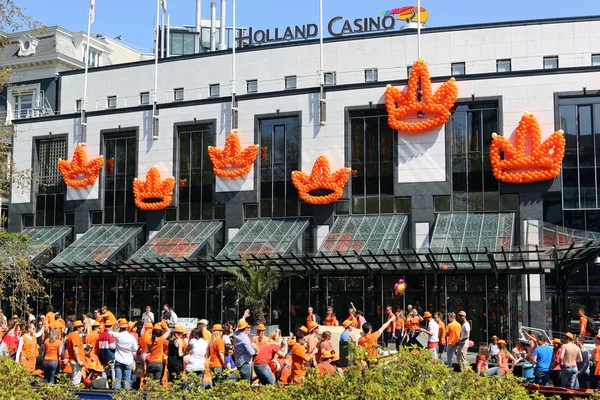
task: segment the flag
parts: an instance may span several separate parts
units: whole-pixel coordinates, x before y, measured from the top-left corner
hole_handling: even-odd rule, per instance
[[[164,13],[167,13],[167,0],[160,0],[160,5]]]
[[[89,19],[90,23],[94,23],[95,15],[95,0],[90,0]]]

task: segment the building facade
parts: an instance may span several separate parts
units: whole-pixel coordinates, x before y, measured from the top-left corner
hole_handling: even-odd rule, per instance
[[[492,335],[515,336],[520,325],[557,329],[557,278],[544,258],[553,244],[567,245],[577,238],[570,230],[600,232],[597,154],[600,138],[600,16],[423,29],[420,55],[428,64],[434,91],[452,76],[458,85],[458,97],[450,118],[442,127],[419,134],[398,132],[389,127],[384,95],[387,84],[404,88],[418,53],[416,31],[393,30],[328,38],[324,42],[324,106],[319,100],[320,45],[315,39],[237,49],[235,72],[235,110],[231,110],[232,52],[228,50],[160,59],[158,86],[158,137],[153,137],[152,92],[154,64],[150,61],[103,66],[89,70],[88,101],[98,106],[87,110],[87,156],[103,155],[105,163],[95,184],[85,190],[66,187],[55,163],[59,159],[71,159],[75,146],[82,141],[79,108],[84,79],[82,70],[59,73],[58,115],[15,119],[14,161],[18,168],[32,168],[43,184],[11,189],[9,230],[52,236],[53,255],[36,259],[48,269],[53,304],[67,313],[84,312],[104,304],[134,318],[146,304],[172,303],[180,316],[208,317],[213,320],[234,319],[240,306],[234,293],[224,292],[217,285],[229,276],[221,269],[236,264],[241,256],[259,263],[272,258],[280,271],[295,271],[270,298],[270,311],[279,310],[274,321],[287,331],[300,325],[310,304],[322,315],[329,304],[343,320],[350,301],[365,312],[368,320],[378,321],[386,304],[404,306],[410,302],[423,310],[467,311],[472,322],[474,341],[484,342]],[[525,111],[536,115],[544,138],[563,128],[567,146],[560,176],[552,180],[528,184],[506,184],[495,179],[488,157],[493,132],[511,138]],[[314,205],[301,201],[291,179],[292,170],[310,172],[318,156],[327,155],[333,171],[346,166],[353,171],[340,199],[332,204]],[[247,176],[235,179],[215,177],[207,146],[224,147],[234,115],[242,148],[258,143],[261,152]],[[133,178],[142,178],[155,165],[163,178],[175,177],[172,205],[161,211],[143,211],[134,206]],[[599,313],[600,273],[584,259],[569,276],[570,307],[586,306],[588,312]],[[393,284],[401,277],[409,284],[403,296],[393,298]]]

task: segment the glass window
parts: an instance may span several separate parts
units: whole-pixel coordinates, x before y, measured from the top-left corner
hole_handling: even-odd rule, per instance
[[[451,74],[452,76],[461,75],[465,75],[466,71],[465,63],[463,62],[459,63],[452,63],[451,66]]]
[[[387,125],[387,115],[380,115],[379,111],[372,112],[358,112],[350,116],[350,127],[351,169],[355,171],[350,180],[350,185],[352,196],[352,214],[369,214],[392,213],[394,208],[394,131]]]
[[[501,60],[497,60],[497,72],[510,72],[511,70],[511,60],[509,59],[503,59]]]
[[[594,54],[591,56],[591,60],[592,66],[600,66],[600,54]]]
[[[245,216],[244,214],[245,219],[247,219],[258,218],[259,216],[258,208],[258,204],[245,204]]]
[[[183,101],[184,99],[184,88],[178,88],[174,89],[174,101]]]
[[[370,69],[366,69],[365,72],[365,82],[377,82],[378,80],[378,70],[377,68],[374,68]]]
[[[34,222],[35,226],[57,226],[64,225],[65,220],[64,209],[64,195],[66,188],[63,178],[58,169],[57,164],[58,159],[67,159],[66,140],[62,139],[48,139],[38,140],[36,144],[37,160],[37,165],[35,169],[35,180],[37,187],[36,189]]]
[[[82,108],[82,99],[78,99],[77,101],[76,99],[76,106],[75,108],[76,112],[81,112]]]
[[[13,100],[14,114],[16,119],[27,118],[34,117],[34,91],[15,91],[16,94],[13,95]]]
[[[324,85],[327,86],[332,86],[336,85],[337,81],[336,76],[336,72],[325,72],[324,75]]]
[[[208,146],[215,146],[215,124],[199,124],[179,128],[179,195],[178,220],[182,221],[189,220],[205,220],[214,218],[213,207],[214,177],[212,163],[208,155]]]
[[[210,85],[209,86],[209,96],[212,97],[219,97],[220,95],[220,84],[212,84]]]
[[[107,108],[116,108],[117,104],[117,97],[115,96],[108,96],[107,99]]]
[[[297,117],[285,118],[261,119],[259,123],[261,153],[260,162],[260,217],[277,217],[298,216],[300,211],[298,192],[291,182],[291,172],[300,169],[300,125]]]
[[[247,80],[246,84],[247,92],[248,93],[254,93],[258,92],[258,81],[256,80]]]
[[[559,62],[557,54],[556,56],[548,56],[543,58],[543,68],[546,69],[555,69],[559,67]]]
[[[502,211],[517,211],[519,206],[518,195],[519,194],[505,194],[501,196],[502,206]]]
[[[140,95],[140,105],[146,105],[150,103],[150,93],[148,92],[141,92]]]
[[[285,78],[285,89],[296,89],[297,87],[297,77],[295,76],[288,76],[286,77]]]
[[[136,223],[136,210],[133,193],[133,181],[136,176],[137,156],[136,133],[132,133],[119,136],[106,136],[104,140],[105,155],[104,182],[104,224],[111,224]]]
[[[412,71],[412,66],[408,66],[407,69],[407,77],[410,77],[410,75]]]
[[[451,196],[434,196],[434,212],[436,213],[447,212],[451,212],[452,210],[452,205]]]

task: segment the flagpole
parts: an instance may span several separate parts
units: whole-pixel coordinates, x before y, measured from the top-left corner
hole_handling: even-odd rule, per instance
[[[87,91],[88,75],[88,71],[90,48],[90,44],[91,26],[93,13],[95,13],[95,2],[91,0],[90,5],[88,12],[88,24],[87,31],[86,48],[84,56],[85,71],[84,74],[84,91],[83,98],[81,106],[81,144],[85,145],[87,140],[87,118],[85,114],[87,107]]]
[[[236,98],[236,49],[237,45],[236,28],[236,0],[232,0],[232,25],[233,29],[232,48],[232,77],[231,84],[232,96],[232,100],[231,127],[231,131],[237,131],[237,124],[235,120],[237,115]]]
[[[418,46],[418,59],[422,58],[421,57],[421,0],[418,0],[418,6],[417,4],[418,12],[417,10],[418,24],[417,30]]]
[[[159,42],[159,26],[160,4],[161,0],[157,0],[156,15],[155,45],[155,57],[154,80],[153,112],[152,129],[152,136],[154,140],[158,139],[158,119],[157,112],[158,90],[158,56],[159,48],[158,50]]]
[[[320,125],[325,125],[326,121],[325,117],[324,94],[324,57],[323,40],[324,36],[323,27],[323,0],[319,0],[319,27],[320,37],[319,41],[320,51],[320,59],[319,82],[320,90],[319,101],[319,105]]]

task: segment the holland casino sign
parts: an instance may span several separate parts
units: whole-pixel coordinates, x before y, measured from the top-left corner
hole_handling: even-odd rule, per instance
[[[319,34],[319,28],[317,24],[305,24],[305,25],[289,27],[280,30],[279,28],[262,30],[247,29],[247,35],[238,37],[238,47],[242,47],[245,43],[250,46],[262,44],[304,39],[316,38]],[[333,37],[338,37],[346,35],[382,31],[393,30],[396,26],[396,18],[392,15],[384,15],[373,18],[359,18],[352,21],[346,20],[340,16],[334,17],[328,22],[327,27],[329,35]]]

